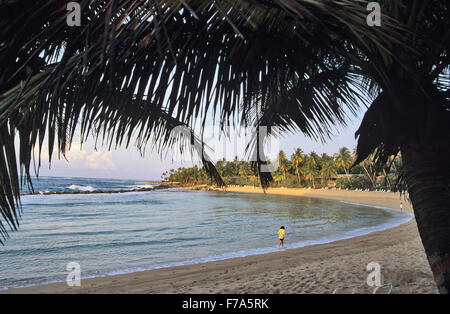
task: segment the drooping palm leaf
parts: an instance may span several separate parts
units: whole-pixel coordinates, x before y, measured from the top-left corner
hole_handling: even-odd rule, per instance
[[[396,46],[394,50],[399,59],[385,66],[386,70],[390,75],[385,78],[381,78],[372,67],[372,62],[380,62],[381,56],[370,55],[370,62],[354,62],[361,70],[360,74],[365,76],[365,83],[367,87],[379,87],[374,96],[378,95],[363,118],[361,125],[356,134],[358,141],[358,156],[356,164],[368,157],[372,153],[379,167],[384,166],[389,156],[397,154],[402,144],[406,143],[408,139],[413,138],[420,142],[426,143],[430,137],[440,141],[446,146],[450,138],[450,130],[448,126],[450,122],[450,67],[448,49],[450,45],[450,23],[448,2],[431,0],[427,1],[413,0],[415,1],[381,1],[386,10],[395,18],[409,27],[413,32],[405,34],[413,42],[420,54],[410,54]],[[400,62],[407,67],[399,66]]]
[[[0,144],[0,165],[1,179],[0,205],[3,221],[13,229],[17,228],[19,184],[16,164],[20,165],[22,174],[30,180],[31,153],[36,145],[40,148],[47,137],[50,159],[54,148],[62,155],[69,146],[78,126],[82,136],[105,136],[111,144],[129,143],[134,131],[138,132],[138,146],[143,147],[150,136],[167,148],[172,143],[158,127],[170,118],[189,126],[195,118],[206,119],[208,111],[218,115],[225,126],[241,108],[247,113],[253,110],[256,99],[260,99],[262,108],[276,110],[270,104],[278,91],[283,94],[295,93],[289,108],[295,123],[303,131],[310,134],[326,132],[333,119],[343,120],[341,103],[350,96],[347,90],[332,82],[308,86],[299,86],[310,76],[319,77],[326,59],[330,62],[344,58],[361,62],[363,55],[383,54],[383,61],[388,63],[395,59],[389,52],[392,44],[404,46],[402,29],[396,21],[384,15],[382,28],[371,28],[366,23],[366,1],[285,0],[263,1],[252,0],[244,1],[215,0],[129,1],[80,1],[82,12],[82,27],[68,27],[66,23],[66,2],[55,0],[34,2],[15,0],[0,3],[0,125],[2,137]],[[326,102],[340,92],[345,93],[335,99],[334,108],[326,109]],[[312,86],[327,87],[327,95],[324,99]],[[377,74],[384,79],[387,75],[378,64],[374,63]],[[15,137],[19,148],[19,160],[15,159]],[[2,237],[7,233],[3,223],[0,229]],[[303,102],[300,108],[294,99],[299,99]],[[307,100],[307,89],[314,99]],[[327,126],[314,132],[323,122]],[[213,172],[212,164],[206,162],[208,168]]]

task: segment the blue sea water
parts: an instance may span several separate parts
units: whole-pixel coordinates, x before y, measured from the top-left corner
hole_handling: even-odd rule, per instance
[[[152,186],[144,181],[104,179],[40,177],[34,184],[35,192],[54,192],[131,190],[127,193],[103,194],[76,194],[26,195],[22,197],[23,210],[19,231],[10,233],[10,237],[0,249],[0,289],[64,281],[69,273],[66,267],[69,262],[77,262],[81,266],[81,278],[88,278],[232,258],[277,251],[277,230],[283,224],[286,228],[286,249],[295,248],[348,238],[396,226],[411,219],[412,215],[392,210],[342,202],[290,196],[193,191],[175,189],[138,192],[133,190]]]

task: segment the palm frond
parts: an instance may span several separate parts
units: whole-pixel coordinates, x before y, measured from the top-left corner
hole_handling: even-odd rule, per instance
[[[311,75],[320,76],[320,70],[332,74],[319,59],[360,58],[349,50],[357,51],[363,56],[382,55],[381,61],[374,63],[378,77],[386,78],[381,63],[392,63],[395,57],[390,48],[399,46],[412,53],[413,49],[404,39],[406,30],[393,19],[384,14],[382,28],[371,28],[366,23],[366,1],[286,0],[213,0],[126,1],[122,0],[93,1],[87,0],[79,1],[82,9],[82,27],[68,27],[66,23],[66,3],[58,0],[34,1],[15,0],[0,3],[0,128],[2,133],[0,156],[1,187],[0,204],[3,221],[13,229],[17,229],[19,200],[18,163],[21,175],[30,181],[31,153],[36,145],[40,151],[46,138],[51,159],[54,146],[62,156],[70,144],[78,126],[83,139],[90,134],[104,137],[112,145],[128,144],[134,131],[138,132],[138,146],[144,147],[151,135],[166,148],[174,143],[166,138],[169,119],[190,126],[195,118],[206,119],[209,112],[220,116],[221,125],[227,125],[241,108],[250,113],[258,97],[268,111],[276,91],[282,93],[281,99],[289,97],[290,119],[280,114],[278,124],[295,123],[306,134],[326,134],[333,119],[344,121],[341,110],[335,106],[351,98],[349,89],[339,87],[344,83],[323,82],[325,98],[311,88],[300,84]],[[17,136],[19,144],[19,161],[13,156],[17,148],[13,144]],[[333,108],[327,109],[327,104],[340,90],[343,94],[333,100]],[[3,223],[0,227],[1,236],[7,233]],[[207,168],[214,172],[212,165],[206,160]],[[295,98],[301,101],[300,110]],[[308,91],[313,98],[307,99]]]

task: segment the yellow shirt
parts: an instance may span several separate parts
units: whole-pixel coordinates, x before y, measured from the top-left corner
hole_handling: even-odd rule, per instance
[[[284,239],[285,237],[285,230],[283,229],[279,229],[278,234],[279,239]]]

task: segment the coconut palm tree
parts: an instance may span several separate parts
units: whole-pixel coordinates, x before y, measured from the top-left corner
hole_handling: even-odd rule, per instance
[[[304,153],[301,148],[297,148],[294,154],[292,154],[291,159],[291,163],[294,169],[295,175],[296,173],[298,180],[298,184],[300,188],[301,185],[301,177],[300,179],[301,171],[301,165],[304,159]]]
[[[403,176],[409,197],[412,202],[422,241],[439,290],[444,293],[450,293],[450,218],[446,219],[450,204],[450,165],[446,160],[450,154],[450,98],[449,93],[450,73],[448,48],[450,45],[448,1],[381,1],[383,8],[409,29],[404,34],[404,39],[414,43],[416,49],[414,53],[408,52],[395,42],[389,49],[395,52],[395,58],[391,58],[382,50],[357,55],[352,53],[346,61],[351,60],[351,69],[341,72],[340,78],[345,78],[345,73],[359,73],[363,79],[352,83],[369,93],[370,105],[356,134],[358,138],[358,156],[354,164],[358,164],[373,154],[377,169],[384,166],[391,155],[402,153],[404,165]],[[268,100],[264,107],[263,114],[260,120],[262,124],[278,126],[284,130],[300,130],[307,134],[310,126],[302,121],[301,117],[305,116],[305,108],[317,108],[322,106],[319,98],[315,106],[299,106],[298,103],[308,104],[308,100],[301,98],[311,93],[304,78],[293,78],[290,88],[285,89],[279,84],[273,93],[263,96]],[[326,108],[333,108],[333,101],[327,100]],[[319,128],[326,128],[327,122],[321,122]],[[350,50],[361,48],[353,45],[347,46]],[[326,73],[327,80],[332,77],[332,73]],[[334,117],[332,121],[339,121],[339,117]],[[350,98],[343,101],[351,104]],[[306,79],[311,83],[311,76]],[[313,81],[317,83],[317,76]]]
[[[350,182],[350,178],[349,171],[350,167],[353,165],[354,161],[352,158],[350,150],[346,147],[341,147],[338,152],[334,156],[336,163],[337,166],[343,169],[346,175],[348,181]]]
[[[240,162],[238,156],[235,156],[233,160],[233,174],[234,176],[238,176],[239,174],[239,166]]]
[[[326,180],[331,179],[329,178],[337,177],[338,173],[337,172],[337,167],[334,161],[335,160],[327,160],[322,166],[320,173],[323,179],[324,178]]]
[[[240,176],[244,176],[245,178],[246,186],[248,183],[248,177],[251,173],[251,168],[249,163],[244,161],[241,161],[241,162],[238,169],[239,173]]]
[[[317,166],[318,160],[314,157],[318,157],[313,151],[309,156],[305,156],[304,167],[302,167],[302,171],[303,176],[306,180],[311,182],[313,188],[315,188],[315,178],[316,178],[318,174],[318,170]]]
[[[312,168],[308,168],[310,167],[306,168],[305,167],[303,175],[305,179],[306,180],[310,181],[313,188],[314,190],[315,188],[315,179],[317,175],[316,171]]]
[[[281,172],[283,175],[283,179],[285,182],[286,178],[286,175],[289,170],[290,166],[290,163],[286,156],[285,152],[282,150],[281,149],[278,155],[278,167]]]
[[[376,186],[377,171],[377,167],[376,163],[373,162],[373,155],[372,155],[365,159],[363,161],[359,163],[362,167],[366,175],[369,179],[371,183],[373,188],[377,187]]]
[[[280,174],[274,174],[273,177],[274,182],[276,183],[279,188],[280,186],[280,184],[283,179],[283,176]]]
[[[448,214],[450,169],[447,161],[450,151],[448,77],[449,17],[447,2],[438,0],[380,1],[384,9],[381,27],[370,27],[366,22],[366,1],[284,0],[209,0],[127,1],[123,0],[81,1],[81,27],[67,27],[66,8],[57,0],[31,2],[16,0],[0,3],[0,206],[1,210],[0,237],[7,237],[7,227],[14,230],[18,228],[20,186],[18,164],[22,177],[31,182],[32,151],[38,151],[37,169],[43,144],[46,140],[51,160],[54,149],[63,156],[78,130],[83,141],[90,136],[98,138],[111,148],[122,144],[128,146],[135,136],[137,148],[143,150],[150,138],[159,150],[191,142],[191,136],[173,134],[172,130],[180,126],[190,129],[196,116],[206,120],[208,111],[219,115],[223,126],[229,125],[239,109],[243,126],[279,126],[279,132],[297,130],[316,139],[326,139],[336,124],[344,124],[361,104],[371,104],[358,131],[358,163],[374,151],[381,164],[390,155],[401,151],[404,163],[404,175],[425,249],[440,292],[450,292],[450,219]],[[221,179],[201,148],[200,156],[206,170]],[[262,185],[267,186],[271,174],[259,173]],[[204,148],[201,133],[194,142]],[[256,144],[259,165],[261,152]]]
[[[367,59],[376,64],[382,64],[389,77],[382,78],[368,67],[362,66],[368,85],[378,90],[376,97],[366,113],[358,131],[358,156],[356,163],[360,162],[373,152],[378,165],[386,164],[388,158],[401,152],[404,165],[403,176],[414,211],[419,231],[436,283],[441,293],[450,293],[450,194],[450,166],[447,161],[450,153],[450,98],[449,90],[450,76],[448,47],[450,47],[449,3],[445,1],[382,1],[382,5],[399,21],[408,26],[412,32],[404,35],[415,42],[417,49],[424,53],[418,54],[408,54],[398,47],[394,48],[397,59],[387,63],[382,60],[383,54],[371,56]]]

